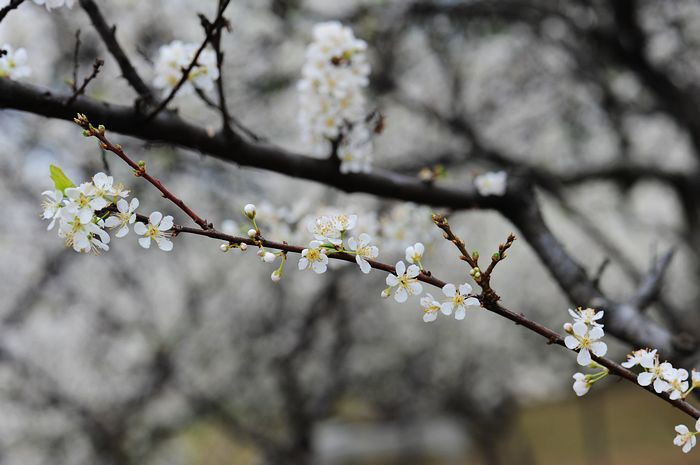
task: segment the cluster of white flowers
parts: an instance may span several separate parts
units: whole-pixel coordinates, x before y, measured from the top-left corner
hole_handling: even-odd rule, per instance
[[[645,387],[650,386],[658,393],[668,393],[670,400],[685,399],[696,387],[700,386],[700,372],[693,370],[689,380],[689,375],[688,371],[682,368],[675,368],[670,362],[660,362],[657,350],[640,349],[633,352],[627,356],[627,361],[621,364],[626,368],[632,368],[638,366],[645,370],[638,374],[637,380],[638,384]]]
[[[68,8],[72,8],[75,0],[33,0],[36,4],[40,5],[44,5],[48,10],[55,8],[59,8],[63,6],[67,6]]]
[[[160,249],[166,251],[172,250],[173,245],[169,238],[173,227],[173,217],[164,216],[159,212],[154,212],[150,215],[148,225],[140,222],[135,224],[137,217],[135,212],[139,205],[138,199],[134,198],[127,203],[129,192],[120,184],[115,185],[112,177],[100,172],[94,175],[91,181],[76,186],[58,167],[51,166],[51,176],[55,184],[55,190],[49,190],[42,193],[45,197],[43,204],[43,218],[50,221],[47,229],[52,230],[58,220],[58,235],[65,240],[67,246],[72,247],[76,252],[93,253],[109,250],[110,236],[106,229],[116,229],[115,237],[121,238],[128,234],[130,225],[134,225],[134,232],[145,237],[139,238],[139,245],[149,249],[152,238]]]
[[[604,336],[603,325],[598,322],[604,316],[604,312],[589,308],[584,309],[580,308],[574,310],[568,310],[573,319],[573,323],[568,322],[564,326],[565,331],[569,334],[564,340],[566,347],[572,350],[578,350],[577,363],[582,366],[602,370],[593,374],[585,374],[578,372],[573,375],[574,380],[573,389],[578,396],[583,396],[589,391],[593,384],[608,375],[608,370],[592,360],[591,354],[601,357],[607,353],[607,345],[600,340]]]
[[[155,62],[155,68],[156,76],[153,82],[154,86],[168,92],[181,80],[183,73],[191,63],[199,46],[195,44],[188,44],[175,40],[169,44],[161,46]],[[180,88],[180,92],[184,95],[192,93],[195,87],[205,91],[213,90],[214,82],[220,75],[216,63],[216,55],[214,51],[206,49],[200,53],[196,64],[190,72],[187,79]]]
[[[371,142],[371,133],[365,120],[365,99],[361,89],[367,86],[370,67],[366,57],[366,42],[355,37],[351,29],[336,21],[315,24],[313,31],[313,41],[306,50],[306,60],[302,70],[302,78],[298,85],[300,96],[300,122],[304,139],[311,144],[317,155],[327,155],[331,147],[330,142],[340,140],[337,153],[341,163],[340,168],[341,172],[367,172],[371,170],[372,147]]]
[[[393,294],[395,300],[400,303],[405,302],[409,296],[419,296],[422,292],[422,286],[418,280],[419,275],[423,269],[422,260],[425,249],[423,243],[416,243],[405,249],[405,258],[411,264],[407,267],[403,260],[396,263],[395,274],[389,274],[386,278],[387,287],[382,292],[382,297],[388,297]],[[480,306],[479,300],[470,295],[472,288],[466,283],[456,286],[450,283],[444,285],[442,289],[445,299],[441,302],[428,293],[420,299],[420,304],[423,309],[423,321],[428,322],[436,321],[438,312],[448,315],[454,313],[455,319],[460,320],[465,319],[467,307],[474,306]]]
[[[482,196],[502,196],[505,194],[507,186],[507,173],[504,171],[499,171],[497,172],[489,172],[475,177],[474,184],[478,193]]]
[[[346,233],[356,227],[358,219],[356,215],[338,214],[340,215],[326,215],[315,218],[308,223],[308,231],[313,234],[315,240],[310,243],[309,247],[302,252],[302,257],[299,262],[299,269],[305,269],[311,264],[312,269],[318,273],[324,273],[328,259],[326,255],[329,252],[344,252],[355,256],[355,260],[363,273],[369,273],[371,269],[369,261],[377,258],[379,253],[378,247],[372,244],[372,237],[365,232],[356,237],[352,236],[347,239],[347,248],[344,243]]]
[[[609,374],[608,369],[591,360],[591,351],[595,356],[603,357],[607,351],[607,345],[599,340],[604,336],[603,325],[598,322],[604,316],[604,312],[588,308],[574,310],[568,309],[575,323],[565,323],[564,328],[569,335],[565,338],[565,345],[570,349],[579,351],[577,360],[580,365],[601,370],[593,374],[574,373],[573,389],[578,396],[583,396],[588,392],[593,384]],[[644,387],[653,386],[654,391],[658,393],[666,393],[671,400],[685,399],[692,391],[700,386],[700,372],[693,370],[689,381],[689,374],[687,370],[680,368],[675,368],[670,362],[660,362],[657,350],[641,349],[628,354],[626,361],[621,364],[624,368],[630,369],[639,366],[644,370],[638,374],[637,379],[638,384]],[[692,432],[684,425],[678,425],[674,428],[677,434],[674,440],[674,444],[681,447],[683,452],[688,453],[696,444],[696,435],[700,434],[700,419],[695,426],[696,431]]]
[[[21,48],[14,50],[9,44],[5,44],[0,48],[4,53],[0,57],[0,78],[20,79],[29,76],[31,73],[31,69],[26,65],[27,59],[27,54],[25,49]]]

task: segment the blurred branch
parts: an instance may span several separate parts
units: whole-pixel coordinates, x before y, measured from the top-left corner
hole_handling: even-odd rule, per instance
[[[110,27],[103,16],[94,0],[79,0],[81,5],[90,18],[92,23],[110,52],[117,62],[119,66],[123,76],[138,94],[143,102],[149,104],[153,103],[153,95],[150,88],[144,82],[126,55],[116,39],[116,26]]]
[[[78,96],[82,95],[85,91],[90,82],[95,79],[104,63],[104,61],[100,59],[96,59],[93,65],[93,69],[91,74],[84,79],[82,85],[74,91],[74,92],[66,102],[66,106],[72,104]]]
[[[0,10],[0,22],[2,22],[5,17],[8,13],[14,9],[18,8],[25,0],[10,0],[9,4],[4,7]]]

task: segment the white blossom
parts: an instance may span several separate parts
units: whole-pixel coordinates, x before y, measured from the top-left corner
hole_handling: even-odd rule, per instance
[[[641,363],[643,357],[647,356],[649,351],[645,349],[639,349],[627,355],[627,361],[620,364],[627,369],[635,367]]]
[[[664,392],[668,390],[670,386],[664,379],[664,371],[665,371],[673,367],[669,362],[659,363],[658,355],[656,350],[654,350],[641,357],[640,365],[648,371],[640,373],[637,378],[638,382],[641,386],[649,386],[653,383],[654,390],[658,393]]]
[[[397,288],[394,292],[394,297],[397,302],[401,303],[406,301],[409,295],[419,295],[422,291],[422,286],[415,277],[421,272],[417,265],[410,265],[407,269],[403,261],[398,261],[395,268],[396,275],[392,274],[387,275],[386,279],[386,283],[388,286]]]
[[[676,400],[681,398],[683,394],[688,388],[688,372],[684,369],[678,369],[671,367],[666,367],[663,371],[663,379],[668,383],[669,397],[672,400]]]
[[[134,224],[136,217],[135,211],[139,205],[139,201],[137,198],[133,198],[130,203],[124,199],[120,199],[117,203],[117,212],[105,220],[105,226],[111,228],[119,228],[115,234],[117,238],[125,237],[129,231],[129,225]]]
[[[682,448],[682,452],[687,453],[695,446],[697,441],[696,436],[700,430],[700,419],[698,419],[695,424],[695,432],[690,431],[687,426],[683,425],[679,425],[675,426],[675,430],[677,434],[673,441],[674,445],[676,445]]]
[[[578,397],[582,396],[589,392],[592,384],[589,381],[589,377],[582,373],[578,372],[573,375],[574,380],[573,389]]]
[[[96,253],[102,250],[109,250],[110,237],[102,228],[92,221],[92,216],[86,222],[76,213],[61,215],[58,235],[65,239],[66,245],[73,248],[76,252],[91,253]]]
[[[299,117],[303,138],[313,146],[313,151],[319,155],[328,155],[330,148],[329,142],[340,137],[341,141],[338,148],[338,155],[341,161],[340,172],[365,172],[371,170],[371,151],[370,132],[364,121],[365,101],[362,88],[367,86],[370,68],[365,54],[367,43],[354,37],[352,30],[337,21],[318,23],[313,29],[313,41],[307,46],[305,63],[302,69],[302,78],[298,84],[300,107]]]
[[[161,46],[155,62],[155,68],[156,76],[153,83],[156,88],[163,89],[166,94],[182,79],[183,69],[187,69],[195,55],[199,45],[191,43],[186,44],[179,40],[175,40],[169,44]],[[194,86],[205,91],[213,90],[214,82],[220,74],[216,65],[216,55],[214,51],[205,48],[200,54],[195,65],[190,72],[187,79],[179,90],[182,95],[193,93]]]
[[[426,322],[431,322],[437,320],[438,313],[441,309],[441,305],[439,301],[435,300],[430,293],[425,293],[427,294],[420,299],[420,305],[424,308],[423,321]]]
[[[322,247],[322,242],[318,241],[311,241],[308,248],[302,250],[301,257],[298,264],[299,270],[305,270],[310,266],[313,271],[318,274],[324,273],[327,270],[328,258],[326,254],[326,249]]]
[[[405,258],[409,263],[414,264],[420,265],[425,249],[422,243],[418,242],[413,245],[406,248],[405,253]]]
[[[65,6],[71,9],[74,3],[74,0],[32,0],[38,5],[44,5],[48,11],[54,8],[59,8]]]
[[[169,215],[164,217],[161,212],[155,211],[149,217],[149,222],[147,225],[141,222],[137,222],[134,226],[135,233],[144,237],[138,239],[139,244],[144,248],[148,249],[151,244],[151,240],[154,240],[159,248],[164,251],[169,251],[173,249],[173,242],[169,239],[170,235],[168,232],[173,226],[173,217]]]
[[[85,223],[93,217],[95,211],[100,210],[109,205],[109,202],[102,197],[98,196],[98,190],[92,182],[81,183],[78,187],[65,188],[65,194],[69,201],[65,208],[66,208],[68,215],[76,215],[80,217],[82,222]]]
[[[479,300],[474,297],[470,297],[467,295],[473,291],[470,285],[466,283],[462,284],[458,288],[453,284],[449,283],[443,286],[442,291],[449,299],[449,300],[441,304],[441,310],[444,315],[451,315],[454,311],[455,319],[460,320],[464,319],[466,315],[466,310],[468,306],[480,306]]]
[[[568,309],[569,314],[570,314],[575,322],[580,321],[588,325],[593,326],[604,326],[596,321],[599,320],[604,316],[604,311],[596,311],[595,309],[589,308],[583,309],[579,308],[575,310]]]
[[[595,326],[589,329],[585,323],[578,321],[572,325],[572,333],[564,339],[566,347],[572,350],[578,349],[577,362],[583,366],[588,366],[591,362],[591,352],[595,355],[600,357],[604,356],[607,351],[607,345],[603,342],[598,340],[604,336],[604,330],[600,326]]]
[[[328,242],[337,246],[342,243],[344,233],[354,228],[357,222],[357,215],[324,215],[316,218],[308,223],[308,231],[313,234],[315,239],[322,242]]]
[[[50,223],[47,228],[47,230],[53,229],[57,219],[60,217],[61,211],[64,205],[63,200],[64,199],[63,192],[59,190],[48,190],[41,193],[47,198],[42,201],[42,207],[43,211],[42,215],[43,219],[51,219]]]
[[[483,196],[501,196],[505,194],[507,185],[507,173],[504,171],[500,171],[496,172],[489,172],[476,177],[474,181],[475,186],[479,194]]]
[[[14,80],[26,77],[31,74],[31,69],[26,65],[27,59],[27,52],[23,47],[15,50],[8,44],[4,44],[0,49],[5,51],[6,53],[0,56],[0,78],[9,78]]]
[[[370,245],[371,237],[365,233],[359,234],[359,240],[352,237],[348,240],[348,246],[351,251],[355,253],[355,259],[362,272],[366,274],[370,272],[371,267],[367,259],[372,260],[377,258],[379,251],[377,247],[373,245]]]

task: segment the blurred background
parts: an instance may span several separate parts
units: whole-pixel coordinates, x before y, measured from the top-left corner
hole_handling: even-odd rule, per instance
[[[700,463],[697,454],[684,455],[672,445],[674,425],[688,420],[665,403],[627,383],[607,378],[580,400],[570,388],[577,363],[571,354],[492,314],[473,309],[462,322],[447,317],[426,325],[417,301],[402,306],[380,298],[384,274],[361,275],[355,265],[336,264],[324,275],[296,271],[293,257],[280,283],[270,282],[271,268],[251,253],[220,253],[216,241],[179,236],[172,253],[140,249],[133,232],[99,257],[73,253],[40,219],[40,192],[51,188],[49,164],[58,164],[76,182],[104,170],[133,190],[145,211],[161,210],[183,223],[188,219],[69,123],[3,109],[0,113],[0,191],[3,199],[0,238],[0,464],[171,464],[194,465],[247,464],[523,464],[639,465]],[[233,114],[256,134],[283,147],[306,153],[296,121],[299,105],[296,86],[314,23],[338,18],[366,42],[372,67],[368,104],[385,115],[386,130],[375,139],[374,165],[407,173],[442,164],[447,185],[472,184],[474,176],[495,169],[527,169],[541,177],[538,196],[550,228],[591,275],[608,259],[600,287],[613,298],[628,298],[655,258],[671,246],[677,249],[658,303],[649,312],[662,324],[698,333],[698,155],[700,151],[700,120],[695,102],[699,62],[700,6],[697,1],[514,0],[486,1],[236,0],[227,11],[233,30],[224,37],[226,91]],[[245,227],[240,206],[255,202],[265,237],[300,244],[307,242],[306,219],[327,211],[358,213],[360,229],[378,237],[381,261],[395,263],[416,240],[427,244],[425,266],[444,281],[464,282],[466,273],[454,250],[431,224],[429,208],[336,190],[262,171],[238,167],[173,147],[112,135],[134,158],[147,160],[149,168],[202,216],[233,229]],[[134,95],[79,5],[50,11],[28,0],[0,24],[0,42],[27,49],[32,74],[26,82],[68,92],[76,33],[80,29],[80,77],[88,74],[96,57],[107,62],[86,95],[112,102],[132,102]],[[115,0],[99,4],[128,55],[150,83],[158,47],[175,39],[198,43],[203,39],[197,12],[212,16],[217,2]],[[491,282],[507,306],[558,331],[568,319],[569,302],[525,241],[517,241]],[[463,211],[452,216],[453,229],[486,257],[514,228],[498,214],[486,211]],[[174,99],[181,116],[216,129],[219,116],[193,95]],[[607,336],[611,357],[621,361],[630,348]]]

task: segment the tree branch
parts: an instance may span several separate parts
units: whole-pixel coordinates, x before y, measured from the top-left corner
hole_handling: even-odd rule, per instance
[[[144,102],[149,104],[153,104],[153,96],[151,90],[142,79],[126,55],[116,39],[116,26],[110,27],[101,13],[96,3],[92,0],[80,0],[80,4],[90,18],[93,25],[101,37],[109,51],[118,63],[123,76]]]

